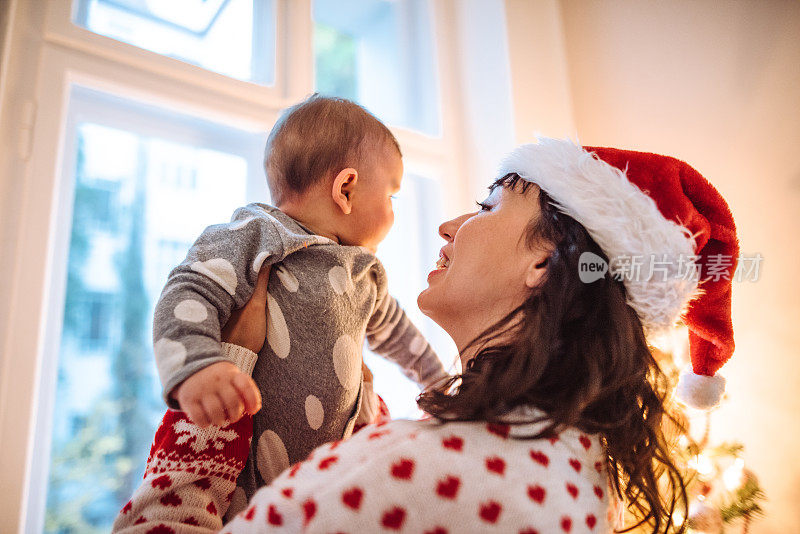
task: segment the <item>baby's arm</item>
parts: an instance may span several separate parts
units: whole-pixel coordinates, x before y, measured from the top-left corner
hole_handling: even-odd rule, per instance
[[[366,334],[370,349],[380,355],[400,365],[405,375],[424,387],[429,386],[448,375],[441,362],[425,338],[407,316],[395,298],[385,293],[378,301],[376,308],[368,323]]]
[[[172,271],[156,307],[154,317],[154,351],[165,398],[170,407],[184,409],[198,424],[221,423],[226,419],[235,420],[241,413],[235,413],[242,404],[252,404],[247,392],[256,389],[250,378],[241,374],[230,359],[223,354],[220,343],[221,325],[226,323],[234,310],[244,305],[252,296],[261,266],[280,261],[286,252],[278,223],[258,207],[249,206],[236,211],[232,223],[212,226],[206,229],[190,250],[185,261]],[[229,407],[232,414],[225,415]]]

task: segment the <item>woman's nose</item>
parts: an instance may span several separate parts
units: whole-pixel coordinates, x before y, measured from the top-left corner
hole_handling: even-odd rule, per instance
[[[439,228],[439,235],[444,239],[449,242],[453,241],[458,230],[462,224],[474,214],[465,214],[456,218],[441,224]]]

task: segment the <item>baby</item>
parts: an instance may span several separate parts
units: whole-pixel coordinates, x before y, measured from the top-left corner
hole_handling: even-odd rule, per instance
[[[267,179],[275,206],[252,204],[236,210],[230,223],[208,227],[191,248],[186,259],[171,272],[154,313],[154,352],[168,406],[184,411],[196,425],[192,431],[184,418],[167,428],[168,413],[155,439],[174,442],[160,458],[151,451],[142,491],[166,490],[158,475],[174,468],[185,445],[197,464],[191,471],[200,472],[236,438],[218,428],[254,413],[249,457],[224,503],[209,504],[219,516],[231,500],[230,517],[261,487],[323,443],[347,438],[352,432],[364,389],[361,352],[365,336],[372,350],[402,366],[405,374],[425,387],[447,374],[427,342],[387,291],[386,271],[373,253],[393,225],[392,195],[398,192],[404,170],[398,143],[387,127],[359,105],[344,99],[314,96],[286,110],[271,131],[264,154]],[[271,264],[267,300],[267,341],[256,359],[249,351],[220,344],[222,325],[251,298],[261,269]],[[139,518],[153,521],[136,511],[137,494],[115,523],[116,531]],[[176,495],[170,502],[197,500],[196,507],[206,506],[198,496]],[[233,479],[229,471],[217,478]],[[119,521],[130,512],[130,521]]]

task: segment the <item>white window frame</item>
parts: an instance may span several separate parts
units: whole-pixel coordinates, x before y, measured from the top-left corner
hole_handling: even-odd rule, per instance
[[[313,66],[311,0],[276,0],[276,59],[275,86],[269,87],[234,79],[97,34],[72,24],[72,0],[9,0],[5,16],[4,61],[15,46],[38,46],[37,61],[23,66],[3,61],[0,101],[3,118],[23,116],[19,127],[0,125],[4,136],[17,139],[13,145],[0,147],[4,159],[2,170],[21,170],[20,176],[2,178],[21,181],[15,212],[14,259],[9,283],[8,318],[4,325],[0,358],[0,490],[0,530],[7,532],[39,532],[42,528],[47,469],[38,468],[50,458],[37,455],[38,428],[50,427],[45,408],[54,401],[54,378],[63,301],[63,271],[67,254],[70,207],[64,200],[73,197],[62,177],[65,140],[70,90],[77,85],[253,131],[268,131],[281,109],[313,92]],[[451,217],[469,205],[477,193],[476,178],[463,161],[469,161],[464,132],[469,117],[464,116],[459,95],[462,85],[456,25],[458,5],[451,0],[431,0],[439,94],[450,97],[440,99],[441,137],[434,138],[406,129],[392,128],[404,151],[406,171],[438,180],[445,194],[444,212]],[[27,72],[25,79],[35,80],[22,99],[13,93],[13,76]]]

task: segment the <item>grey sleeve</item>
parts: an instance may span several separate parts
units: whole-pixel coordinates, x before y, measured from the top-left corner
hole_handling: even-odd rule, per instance
[[[232,311],[244,305],[252,295],[261,265],[282,261],[285,251],[280,224],[266,214],[258,213],[257,209],[249,207],[237,210],[231,223],[211,226],[206,229],[190,249],[186,259],[171,272],[155,309],[153,329],[154,353],[165,399],[170,407],[177,408],[176,403],[169,399],[169,394],[174,387],[199,370],[217,361],[231,361],[223,353],[221,346],[221,328],[228,320]]]
[[[394,297],[385,293],[378,301],[374,311],[368,323],[366,333],[369,348],[378,354],[396,363],[402,368],[405,375],[425,388],[448,375],[438,357],[422,334],[410,320]]]

